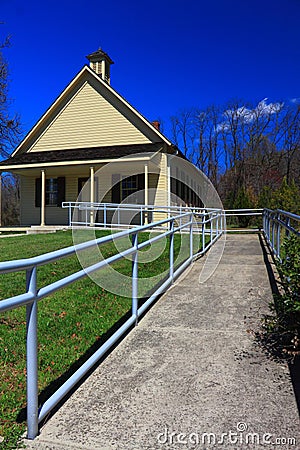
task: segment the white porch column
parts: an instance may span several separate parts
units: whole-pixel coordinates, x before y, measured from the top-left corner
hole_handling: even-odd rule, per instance
[[[90,167],[90,202],[93,203],[94,203],[95,199],[95,186],[94,171],[94,167]],[[95,211],[91,210],[90,215],[90,226],[93,226],[95,221],[94,212]]]
[[[148,188],[148,164],[145,164],[144,172],[145,176],[145,191],[144,202],[147,207],[149,203]],[[145,225],[148,224],[148,208],[146,208],[145,213],[145,219],[144,221]]]
[[[170,159],[167,154],[167,205],[169,209],[168,210],[168,218],[170,218],[171,214],[170,215],[171,197],[171,174]]]
[[[41,170],[41,224],[39,225],[44,226],[45,226],[45,199],[46,185],[46,181],[45,170]]]

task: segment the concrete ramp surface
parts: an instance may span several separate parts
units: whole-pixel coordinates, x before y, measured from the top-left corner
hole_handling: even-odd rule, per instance
[[[299,416],[289,369],[286,363],[273,361],[256,344],[251,330],[259,328],[261,316],[269,311],[268,304],[273,298],[259,235],[229,235],[226,239],[225,251],[216,271],[204,284],[199,284],[199,277],[205,258],[198,260],[192,267],[154,306],[120,344],[64,404],[43,427],[39,436],[33,441],[25,441],[28,449],[50,450],[159,449],[263,449],[300,449]]]

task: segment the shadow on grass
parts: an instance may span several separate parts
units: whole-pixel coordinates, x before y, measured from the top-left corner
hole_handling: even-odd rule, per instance
[[[38,405],[43,405],[66,381],[90,358],[131,316],[131,311],[129,311],[124,315],[105,333],[77,360],[58,378],[53,381],[39,394],[38,401]],[[130,331],[133,328],[129,328],[119,339],[116,343],[111,346],[107,351],[95,364],[62,399],[49,414],[40,424],[41,426],[59,409],[78,388],[105,359],[121,341]],[[16,420],[20,423],[27,420],[27,413],[26,406],[20,410]]]
[[[38,404],[41,406],[90,358],[97,350],[106,343],[131,316],[131,310],[129,310],[105,333],[77,360],[58,378],[50,383],[38,396]],[[118,339],[93,366],[59,402],[39,425],[39,428],[43,426],[61,407],[70,397],[89,377],[131,331],[135,327],[132,325]],[[147,292],[147,296],[139,299],[138,306],[140,308],[167,278],[167,275],[161,282],[152,289]],[[27,410],[25,406],[18,413],[16,420],[19,424],[27,420]],[[159,294],[138,319],[140,322],[147,312],[151,309],[161,296],[163,294]]]
[[[285,360],[287,362],[289,369],[294,392],[299,414],[300,414],[300,355],[292,356],[283,354],[281,350],[282,337],[281,337],[272,333],[262,332],[256,334],[256,339],[266,350],[270,356],[279,361]],[[274,256],[273,255],[266,240],[259,235],[260,242],[263,254],[264,262],[265,263],[274,300],[275,311],[279,310],[277,301],[280,295],[279,284],[278,279],[276,279],[274,271],[276,269]]]

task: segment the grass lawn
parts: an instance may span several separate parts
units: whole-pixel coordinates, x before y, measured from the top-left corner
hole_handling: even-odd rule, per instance
[[[44,402],[105,340],[111,334],[114,327],[131,309],[131,298],[111,293],[88,278],[86,278],[40,301],[38,315],[39,383],[40,403]],[[0,443],[0,449],[15,449],[17,441],[26,428],[26,379],[25,338],[26,334],[25,307],[22,307],[0,315],[0,355],[1,359],[0,372],[0,436],[5,439]],[[19,236],[1,239],[0,243],[1,247],[0,260],[3,261],[34,256],[72,245],[72,234],[69,230],[52,234]],[[169,268],[169,248],[167,239],[159,257],[153,262],[139,263],[139,277],[144,278],[139,284],[139,295],[145,295],[162,277],[162,273]],[[78,259],[74,256],[38,268],[38,288],[44,286],[81,269]],[[0,275],[0,300],[25,292],[25,271],[17,273]],[[189,235],[176,235],[174,241],[175,259],[178,255],[179,263],[187,258],[189,253]],[[131,271],[131,260],[124,259],[114,264],[115,271],[130,276]],[[115,253],[116,249],[112,242],[101,247],[104,258]],[[159,243],[147,247],[142,251],[151,253]],[[144,233],[139,237],[140,242],[148,238],[148,233]],[[109,233],[105,231],[98,231],[97,238]]]

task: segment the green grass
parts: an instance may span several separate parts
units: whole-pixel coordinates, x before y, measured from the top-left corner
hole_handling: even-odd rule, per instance
[[[87,278],[85,278],[39,302],[38,315],[39,386],[40,402],[44,401],[73,372],[111,335],[116,325],[131,310],[131,299],[126,296],[112,293]],[[26,335],[25,306],[0,315],[0,355],[1,359],[0,372],[0,435],[5,439],[0,445],[0,449],[14,449],[19,438],[26,428],[25,408],[26,404],[26,374],[25,347]],[[73,245],[71,232],[62,231],[54,234],[18,236],[0,240],[1,249],[0,260],[3,261],[34,256],[54,250]],[[139,263],[139,277],[144,280],[139,281],[139,295],[143,296],[165,277],[169,263],[169,243],[167,239],[156,262]],[[38,268],[38,284],[39,288],[81,269],[78,259],[74,256]],[[25,289],[25,271],[18,273],[0,275],[0,299],[23,293]],[[176,235],[174,242],[175,256],[178,265],[188,257],[188,235]],[[121,274],[130,276],[132,264],[129,259],[123,259],[113,265],[115,270]],[[117,252],[115,245],[110,243],[100,248],[104,258]],[[140,259],[157,251],[158,243],[140,251]],[[86,256],[90,263],[97,261],[98,256],[89,251]],[[139,236],[139,243],[149,238],[148,232]],[[118,248],[125,248],[129,241],[118,242]],[[130,284],[124,284],[124,290],[130,297]],[[104,268],[102,282],[109,278]],[[97,232],[97,237],[108,234],[108,231]],[[86,239],[91,238],[87,232]],[[196,241],[194,247],[199,248]]]

